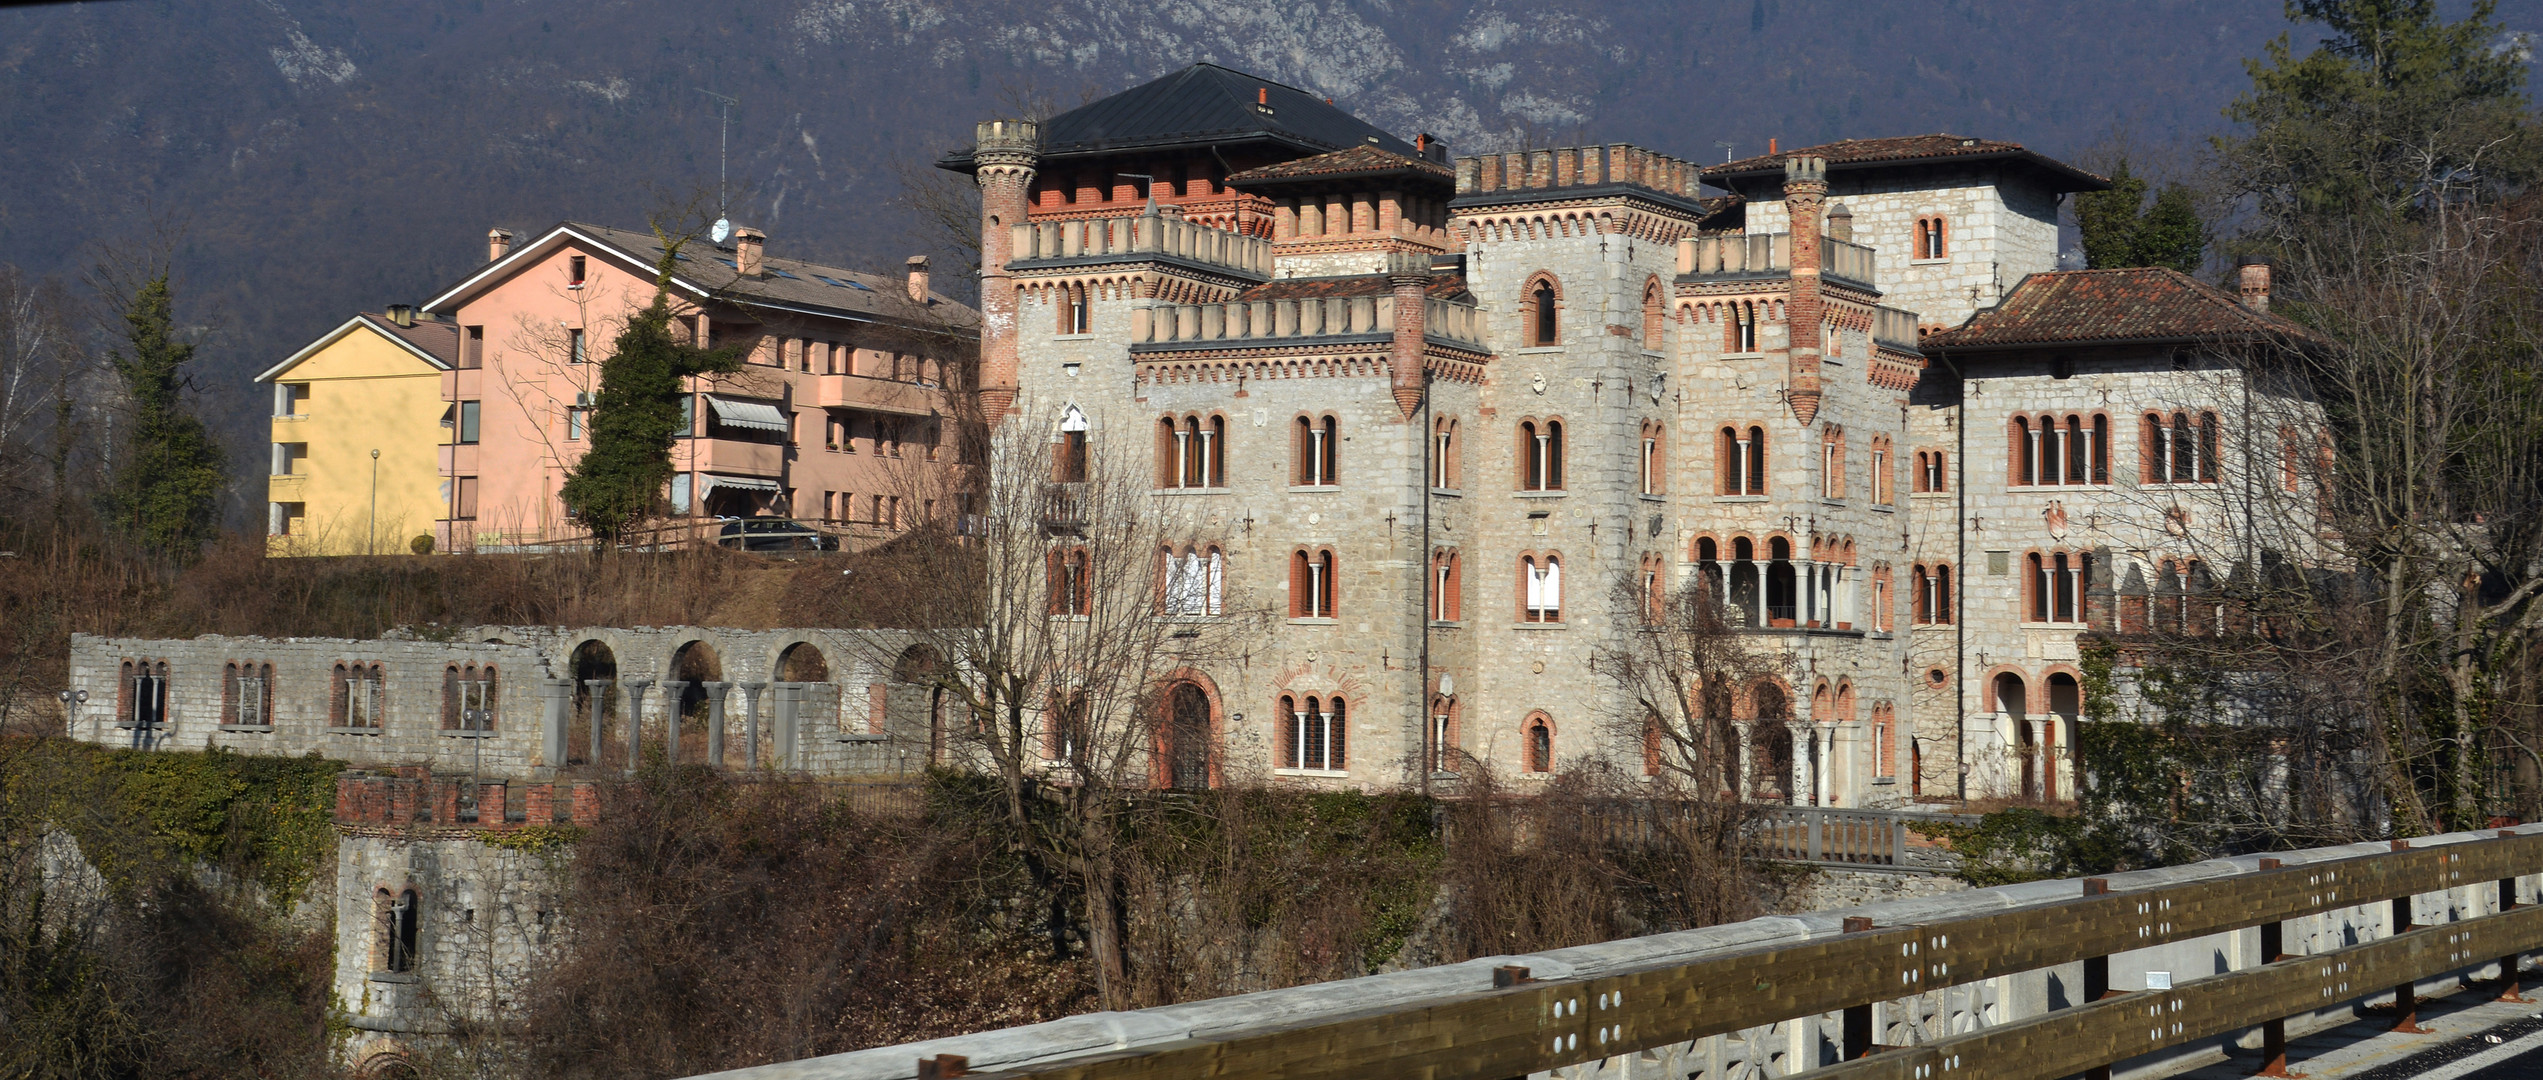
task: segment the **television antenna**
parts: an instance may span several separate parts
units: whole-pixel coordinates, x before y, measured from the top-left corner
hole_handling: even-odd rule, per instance
[[[1734,144],[1726,141],[1717,141],[1713,144],[1724,151],[1725,155],[1725,163],[1729,163],[1732,159],[1732,152]]]
[[[730,109],[739,102],[737,98],[697,87],[698,92],[718,100],[720,115],[718,217],[712,226],[711,240],[720,245],[732,234],[728,213],[727,193],[727,163],[729,147],[729,127]]]

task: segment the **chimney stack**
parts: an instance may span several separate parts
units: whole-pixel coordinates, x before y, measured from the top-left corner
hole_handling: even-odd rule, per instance
[[[1785,193],[1790,229],[1790,292],[1787,325],[1788,361],[1787,401],[1796,420],[1805,426],[1813,422],[1823,397],[1821,328],[1825,310],[1821,289],[1822,248],[1821,223],[1828,189],[1825,158],[1798,155],[1785,160]]]
[[[2272,266],[2264,256],[2245,256],[2238,262],[2239,292],[2241,301],[2248,309],[2264,314],[2269,311],[2272,282]]]
[[[909,297],[913,302],[923,305],[927,303],[930,289],[930,259],[924,255],[911,257],[906,261],[907,277],[907,290]]]
[[[740,275],[747,278],[758,278],[764,275],[764,250],[765,234],[759,230],[741,226],[734,231],[737,270]]]
[[[487,235],[487,261],[490,263],[504,258],[510,251],[513,235],[511,231],[500,228],[493,228]]]
[[[1831,206],[1827,213],[1826,237],[1833,240],[1851,242],[1853,227],[1853,214],[1843,203],[1836,203]]]
[[[386,307],[386,315],[389,321],[400,327],[412,327],[415,322],[415,311],[412,305],[404,304],[393,304]]]

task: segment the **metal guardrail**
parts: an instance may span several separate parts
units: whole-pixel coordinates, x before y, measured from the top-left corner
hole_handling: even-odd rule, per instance
[[[2543,948],[2543,910],[2526,880],[2543,873],[2543,828],[2435,838],[2427,847],[2367,852],[2359,845],[2226,863],[2127,874],[2145,887],[2112,889],[2108,879],[2035,883],[1929,901],[1874,906],[1834,927],[1828,917],[1790,917],[1500,960],[1487,989],[1471,964],[1130,1013],[1114,1013],[737,1071],[732,1078],[869,1079],[965,1075],[973,1060],[1007,1067],[971,1074],[1001,1080],[1338,1080],[1409,1075],[1438,1080],[1499,1080],[1561,1070],[1571,1078],[1650,1060],[1679,1075],[1694,1042],[1809,1019],[1807,1056],[1772,1071],[1853,1080],[2068,1077],[2237,1032],[2260,1029],[2266,1054],[2284,1058],[2286,1019],[2330,1012],[2397,992],[2401,1024],[2414,1016],[2419,981],[2471,974]],[[2071,1004],[1969,1030],[1953,1022],[1912,1047],[1875,1046],[1874,1008],[1882,1003],[2055,968]],[[2256,929],[2260,948],[2254,965],[2132,992],[2110,985],[2115,953],[2139,963],[2180,945],[2205,954]],[[1839,1018],[1838,1053],[1822,1054],[1820,1018]],[[2312,930],[2336,948],[2291,957]],[[1883,912],[1907,914],[1905,925],[1876,925]],[[1789,1051],[1805,1045],[1797,1027]]]

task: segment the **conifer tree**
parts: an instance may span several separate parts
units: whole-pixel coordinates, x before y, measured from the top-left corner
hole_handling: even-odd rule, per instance
[[[590,446],[563,483],[560,496],[568,514],[590,531],[603,547],[614,545],[629,529],[657,512],[673,473],[669,455],[683,418],[684,379],[691,376],[737,371],[742,361],[739,347],[709,350],[683,343],[672,335],[667,282],[682,242],[666,237],[653,301],[629,320],[615,341],[611,355],[602,361],[600,385],[590,417]]]
[[[2113,170],[2108,191],[2079,193],[2075,201],[2077,223],[2088,267],[2096,269],[2132,267],[2166,267],[2193,274],[2204,259],[2209,234],[2195,207],[2190,191],[2182,184],[2167,184],[2147,203],[2149,185],[2144,178],[2134,175],[2124,157]]]
[[[164,269],[147,276],[124,300],[125,346],[110,353],[111,365],[126,387],[132,411],[129,441],[106,496],[109,520],[141,548],[162,556],[191,560],[217,532],[217,499],[225,480],[222,453],[202,421],[185,409],[182,396],[195,345],[178,339],[174,331],[172,291]]]

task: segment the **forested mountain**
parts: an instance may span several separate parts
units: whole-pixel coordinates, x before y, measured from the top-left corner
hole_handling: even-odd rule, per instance
[[[1062,107],[1204,59],[1306,87],[1402,134],[1433,131],[1459,153],[1545,140],[1628,140],[1694,159],[1842,137],[1950,130],[2071,153],[2125,122],[2141,140],[2189,139],[2220,125],[2218,108],[2247,83],[2239,62],[2286,28],[2278,3],[2171,0],[1680,0],[1676,2],[1360,0],[1122,2],[1118,0],[592,0],[142,1],[0,10],[0,257],[32,273],[76,276],[106,243],[141,244],[162,224],[179,229],[180,314],[212,329],[200,382],[232,442],[260,442],[248,377],[358,309],[423,298],[481,260],[488,226],[532,230],[566,217],[638,225],[648,209],[714,188],[719,160],[716,92],[734,97],[730,157],[735,219],[767,229],[772,252],[888,269],[936,240],[900,203],[902,171],[966,140],[970,124],[1037,92]],[[2517,0],[2498,13],[2507,28],[2543,27],[2543,0]]]

